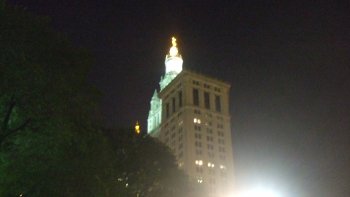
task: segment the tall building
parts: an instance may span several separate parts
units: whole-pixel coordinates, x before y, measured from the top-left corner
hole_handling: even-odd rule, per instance
[[[191,180],[200,186],[207,189],[210,196],[226,196],[233,184],[233,164],[231,134],[229,107],[229,93],[230,85],[222,81],[200,74],[183,69],[183,60],[178,51],[175,38],[172,38],[172,46],[165,59],[166,72],[160,81],[160,88],[159,93],[156,89],[151,99],[147,130],[150,135],[157,138],[169,147],[176,157],[179,167],[183,169],[189,176]]]

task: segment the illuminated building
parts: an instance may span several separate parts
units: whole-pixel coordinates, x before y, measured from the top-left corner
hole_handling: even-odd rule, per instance
[[[233,164],[231,134],[229,107],[229,93],[230,85],[222,81],[207,76],[182,69],[183,60],[178,51],[175,37],[172,40],[172,46],[169,53],[165,59],[166,72],[160,81],[160,91],[155,90],[150,103],[151,104],[148,119],[148,126],[147,130],[150,135],[159,139],[170,148],[176,157],[179,167],[183,169],[194,182],[208,189],[208,193],[212,196],[222,196],[227,195],[228,191],[233,184]]]

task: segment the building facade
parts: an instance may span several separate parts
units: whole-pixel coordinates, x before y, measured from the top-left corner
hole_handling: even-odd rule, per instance
[[[151,100],[151,105],[148,118],[148,132],[151,136],[156,137],[171,149],[177,160],[178,166],[184,170],[194,182],[207,190],[210,196],[226,196],[231,191],[233,183],[233,163],[230,120],[229,107],[229,95],[230,85],[222,81],[207,76],[182,69],[183,60],[177,49],[176,41],[173,37],[173,45],[165,59],[166,73],[161,79],[160,84],[160,91],[155,90]]]

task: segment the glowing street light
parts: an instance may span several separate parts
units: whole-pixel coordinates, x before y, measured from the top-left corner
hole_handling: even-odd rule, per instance
[[[239,192],[237,195],[232,195],[235,197],[282,197],[279,193],[270,189],[260,187],[258,188],[246,191]]]

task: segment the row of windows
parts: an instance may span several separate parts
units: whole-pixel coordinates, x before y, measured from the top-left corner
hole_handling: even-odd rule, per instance
[[[193,105],[198,106],[199,106],[200,101],[199,96],[199,90],[195,88],[194,87],[192,92],[193,98]],[[211,110],[210,101],[210,93],[208,92],[204,92],[204,107],[209,110],[210,108]],[[214,100],[215,98],[215,111],[220,112],[221,112],[221,97],[219,95],[215,95]]]
[[[195,145],[197,148],[201,148],[202,146],[202,142],[200,141],[195,141]],[[212,151],[214,150],[214,146],[211,144],[207,144],[207,149]],[[225,147],[219,146],[218,150],[220,150],[218,151],[223,153],[226,152],[225,149]]]
[[[202,135],[198,133],[193,134],[195,135],[195,139],[199,139],[198,140],[202,139]],[[213,142],[214,140],[215,139],[211,136],[207,136],[207,141],[209,142]],[[219,144],[224,144],[224,139],[219,138],[218,141]]]
[[[171,100],[171,110],[170,108],[170,104],[168,101],[165,105],[165,113],[167,119],[170,115],[170,112],[174,113],[175,112],[177,108],[176,107],[176,101],[175,97],[172,97]],[[178,108],[181,108],[183,103],[182,93],[180,90],[177,95],[178,105],[177,103]]]
[[[201,126],[197,125],[194,125],[194,130],[197,131],[201,131],[202,129],[201,130]],[[218,136],[220,137],[224,137],[224,132],[222,131],[218,131]],[[212,134],[213,133],[212,129],[208,128],[207,127],[207,132],[208,134]],[[221,127],[220,127],[218,128],[223,128]]]
[[[201,122],[201,119],[197,118],[194,118],[193,121],[195,124],[201,124],[202,120]],[[220,123],[218,123],[217,126],[217,128],[223,129],[224,127],[224,125]],[[205,126],[212,126],[212,122],[210,120],[209,122],[205,122]]]
[[[191,82],[195,85],[199,86],[202,84],[198,81],[194,80]],[[208,84],[204,83],[203,86],[205,88],[209,89],[212,87]],[[217,87],[214,87],[214,91],[221,92],[221,89]]]
[[[204,170],[204,168],[197,166],[196,168],[196,172],[200,174],[203,174]],[[217,172],[213,169],[208,169],[208,174],[211,175],[215,175],[216,173]],[[219,171],[220,176],[223,177],[227,177],[227,176],[226,172],[222,171]]]
[[[203,153],[201,149],[199,148],[201,147],[195,149],[195,153],[198,157],[199,156],[203,155]],[[213,158],[211,159],[215,158],[215,156],[214,152],[212,152],[208,151],[207,153],[209,158]],[[221,155],[220,153],[219,158],[224,161],[226,159],[225,155]]]

